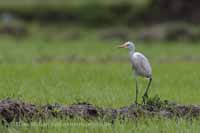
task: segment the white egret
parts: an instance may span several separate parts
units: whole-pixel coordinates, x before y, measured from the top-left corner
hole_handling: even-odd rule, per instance
[[[130,52],[130,56],[132,67],[134,71],[135,78],[136,90],[136,95],[135,102],[137,105],[138,101],[137,103],[138,93],[138,88],[137,77],[139,76],[148,78],[149,81],[144,94],[142,98],[143,98],[143,103],[145,104],[148,97],[148,91],[151,84],[152,78],[152,69],[150,64],[148,60],[143,54],[139,52],[135,52],[135,46],[133,42],[129,42],[129,41],[119,46],[119,48],[128,48]]]

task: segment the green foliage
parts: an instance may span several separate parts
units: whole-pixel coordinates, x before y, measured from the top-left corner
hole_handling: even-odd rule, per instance
[[[155,107],[159,109],[168,107],[176,104],[174,102],[170,102],[167,100],[160,100],[162,99],[158,96],[160,95],[156,95],[153,97],[151,97],[147,99],[147,106],[151,106]]]
[[[68,23],[70,22],[93,26],[103,26],[113,24],[128,24],[131,20],[137,16],[140,16],[142,12],[143,6],[142,4],[137,4],[137,2],[126,1],[114,2],[109,2],[109,3],[97,1],[92,1],[82,2],[82,4],[73,4],[73,2],[68,2],[61,1],[57,2],[35,2],[28,4],[25,7],[23,3],[19,4],[6,4],[0,5],[0,12],[10,12],[15,14],[25,19],[39,19],[43,21],[47,21],[50,22],[47,20],[56,21],[60,21],[60,22],[64,21]]]

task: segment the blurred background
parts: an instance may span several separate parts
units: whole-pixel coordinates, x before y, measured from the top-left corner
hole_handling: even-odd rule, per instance
[[[71,1],[59,0],[24,0],[18,1],[8,0],[0,2],[0,14],[1,18],[0,31],[1,36],[6,35],[14,37],[18,39],[23,39],[29,37],[36,36],[43,37],[49,41],[58,39],[59,40],[77,40],[85,36],[84,34],[91,30],[98,33],[96,35],[98,39],[105,40],[117,40],[124,41],[129,40],[152,41],[189,41],[194,42],[199,40],[200,33],[197,27],[200,21],[200,10],[198,6],[200,4],[197,0],[192,0],[189,2],[186,0],[143,0],[120,0],[116,1],[110,0],[105,1],[97,0],[75,0]]]
[[[116,0],[118,1],[110,0],[105,1],[97,0],[75,0],[71,1],[61,0],[21,0],[19,1],[8,0],[4,1],[0,1],[0,38],[2,43],[13,44],[21,44],[25,43],[28,45],[37,45],[37,53],[39,57],[34,57],[34,50],[33,46],[27,54],[32,57],[29,58],[19,52],[11,49],[17,49],[19,46],[8,47],[9,51],[5,52],[5,49],[1,54],[0,61],[12,63],[17,62],[21,62],[23,63],[36,61],[41,62],[45,60],[48,62],[54,60],[50,53],[38,52],[45,49],[44,45],[48,47],[47,45],[54,44],[58,45],[63,43],[68,44],[86,44],[82,51],[86,48],[94,48],[95,44],[120,44],[125,41],[133,41],[137,44],[143,43],[148,45],[157,43],[166,44],[168,45],[173,42],[177,43],[198,44],[200,37],[199,23],[200,21],[200,10],[198,6],[200,3],[196,0],[186,1],[188,0],[128,0]],[[66,58],[60,57],[62,61],[85,60],[78,56],[78,52],[73,53],[71,48],[71,53]],[[63,45],[60,52],[57,51],[57,55],[64,56],[61,51],[63,50]],[[22,50],[27,50],[25,45]],[[19,56],[10,56],[16,54]],[[87,55],[88,51],[84,53]],[[28,42],[24,42],[25,39]],[[118,58],[120,60],[124,59]]]
[[[6,97],[8,96],[17,98],[21,97],[36,102],[55,102],[71,103],[78,99],[88,100],[100,105],[120,107],[129,103],[134,100],[134,82],[127,50],[117,49],[116,46],[126,41],[133,41],[136,45],[136,50],[142,52],[149,58],[153,68],[153,76],[152,95],[159,94],[162,98],[171,99],[180,103],[199,103],[199,78],[200,57],[199,53],[200,49],[200,1],[196,0],[101,0],[0,0],[0,65],[0,79],[1,97]],[[141,81],[141,88],[145,88],[146,82]],[[3,90],[7,88],[8,92]]]

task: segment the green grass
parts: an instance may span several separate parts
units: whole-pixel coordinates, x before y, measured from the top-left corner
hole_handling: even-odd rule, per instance
[[[99,133],[103,132],[108,133],[112,132],[139,133],[147,133],[145,132],[154,133],[169,133],[167,132],[174,133],[186,133],[190,132],[194,133],[198,133],[200,129],[199,125],[200,121],[198,120],[189,121],[184,119],[180,119],[176,120],[175,119],[169,120],[171,119],[165,119],[155,118],[153,119],[142,119],[134,121],[122,121],[124,122],[117,121],[113,124],[104,122],[86,122],[83,120],[69,120],[71,121],[65,120],[56,120],[48,121],[47,123],[35,122],[31,123],[30,125],[26,123],[22,123],[20,127],[18,124],[14,124],[14,123],[8,128],[3,127],[1,128],[5,131],[14,132],[19,132],[17,131],[24,132],[34,132],[32,133],[39,132],[47,132],[47,131],[51,133],[56,132],[71,132],[75,133],[82,132],[95,132]]]
[[[135,90],[135,85],[132,72],[128,58],[128,50],[116,48],[120,41],[105,41],[97,40],[96,34],[76,41],[61,40],[47,41],[42,38],[31,38],[23,40],[16,40],[8,37],[0,38],[0,97],[1,99],[9,97],[13,99],[20,99],[28,102],[40,104],[53,103],[71,104],[80,101],[86,101],[98,106],[118,108],[124,106],[132,104],[134,100]],[[161,99],[165,99],[179,103],[186,104],[194,104],[199,103],[200,99],[199,95],[200,93],[199,87],[200,71],[199,72],[200,62],[199,55],[200,45],[183,43],[183,44],[174,42],[149,44],[139,42],[135,42],[138,51],[145,53],[150,60],[153,68],[153,83],[150,90],[150,96],[159,95]],[[13,132],[26,132],[31,130],[33,132],[54,132],[58,130],[61,132],[114,132],[182,132],[199,132],[199,120],[190,120],[183,119],[175,120],[152,118],[135,121],[127,121],[121,122],[117,121],[114,125],[97,121],[93,122],[87,122],[83,120],[50,120],[39,126],[37,122],[30,126],[26,127],[27,122],[18,127],[13,125],[8,128],[1,126],[2,130]],[[147,81],[140,77],[140,99],[146,85]]]
[[[132,104],[134,100],[135,89],[134,82],[130,66],[127,64],[121,64],[117,63],[113,64],[80,64],[77,63],[73,64],[44,64],[24,65],[20,64],[16,65],[0,65],[0,71],[1,75],[0,80],[0,96],[3,97],[19,98],[34,103],[52,103],[56,102],[68,104],[78,101],[87,101],[99,106],[114,107],[120,107],[126,105]],[[200,67],[200,64],[190,63],[189,65],[182,63],[184,64],[163,64],[153,65],[154,74],[153,83],[150,91],[151,97],[158,93],[161,98],[171,100],[180,103],[199,103],[199,93],[200,93],[198,81],[200,73],[199,71],[194,71]],[[140,79],[140,94],[142,94],[147,83],[147,80]],[[173,67],[173,69],[169,68]]]
[[[122,42],[114,40],[112,41],[104,41],[97,39],[100,38],[96,34],[88,37],[90,33],[84,33],[83,37],[76,41],[58,38],[57,38],[56,33],[46,38],[41,35],[43,37],[32,38],[24,40],[18,40],[8,37],[0,38],[1,43],[0,46],[0,62],[4,64],[5,63],[17,64],[22,63],[38,63],[37,60],[40,59],[45,62],[56,63],[60,63],[62,62],[67,63],[71,59],[72,62],[76,62],[80,63],[80,60],[92,63],[96,61],[102,63],[101,61],[109,62],[113,63],[114,62],[120,62],[120,59],[128,59],[128,51],[124,49],[118,49],[117,45],[121,44]],[[151,62],[158,63],[172,63],[181,62],[179,63],[188,62],[198,62],[200,57],[199,54],[200,45],[197,43],[191,45],[186,42],[176,43],[178,42],[158,43],[160,42],[147,44],[140,42],[136,42],[136,50],[143,52],[149,58]]]

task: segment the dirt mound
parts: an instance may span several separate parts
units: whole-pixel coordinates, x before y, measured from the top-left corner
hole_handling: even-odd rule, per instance
[[[102,119],[108,121],[113,121],[116,119],[128,119],[135,120],[136,118],[145,117],[154,117],[154,116],[171,118],[172,117],[198,118],[200,115],[200,105],[184,105],[168,104],[167,102],[163,102],[161,105],[160,102],[154,102],[152,105],[151,101],[146,105],[133,105],[117,109],[107,108],[101,108],[91,104],[87,103],[80,103],[69,105],[67,106],[58,104],[36,105],[31,104],[20,101],[5,99],[7,100],[4,100],[0,101],[0,116],[2,120],[2,122],[7,122],[9,123],[13,121],[18,122],[21,120],[28,122],[36,120],[43,120],[51,118],[67,118],[71,119],[79,117],[87,120]]]

